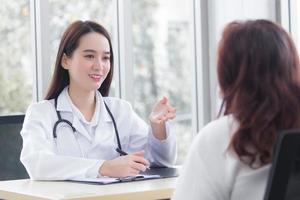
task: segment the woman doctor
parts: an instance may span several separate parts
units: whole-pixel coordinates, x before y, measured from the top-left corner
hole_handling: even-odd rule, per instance
[[[150,127],[135,113],[129,103],[117,98],[107,97],[112,79],[113,73],[113,54],[110,36],[103,26],[91,21],[76,21],[70,25],[64,33],[60,43],[55,65],[55,69],[51,84],[45,99],[28,107],[21,134],[23,139],[23,148],[21,154],[21,161],[25,167],[31,179],[38,180],[65,180],[77,178],[93,178],[101,176],[118,177],[133,176],[144,170],[150,165],[171,166],[176,158],[176,139],[174,134],[170,134],[165,122],[175,117],[175,109],[169,105],[166,96],[156,103],[149,117]]]

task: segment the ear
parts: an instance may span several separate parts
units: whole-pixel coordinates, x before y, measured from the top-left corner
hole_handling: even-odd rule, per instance
[[[64,69],[68,70],[66,69],[69,69],[69,60],[68,56],[64,53],[61,60],[61,65]]]

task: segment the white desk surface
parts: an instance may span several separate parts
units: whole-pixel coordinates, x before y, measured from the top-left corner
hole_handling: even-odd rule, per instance
[[[98,185],[82,183],[61,181],[32,181],[28,179],[7,181],[0,181],[0,199],[25,200],[48,199],[58,199],[91,200],[97,199],[98,200],[125,200],[146,199],[169,199],[174,191],[176,178],[166,178],[164,179],[156,179],[141,181],[103,185]]]

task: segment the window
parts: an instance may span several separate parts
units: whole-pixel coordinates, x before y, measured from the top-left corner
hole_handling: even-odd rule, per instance
[[[21,0],[17,1],[2,1],[0,9],[1,16],[0,31],[0,61],[1,59],[0,67],[1,71],[0,76],[0,115],[7,115],[25,112],[27,107],[33,99],[33,73],[34,68],[31,61],[32,59],[30,31],[30,7],[29,0]]]
[[[177,115],[176,119],[173,123],[175,135],[177,134],[179,150],[178,155],[178,163],[182,162],[192,138],[192,80],[192,71],[193,67],[191,61],[194,60],[191,43],[193,39],[191,36],[192,24],[190,18],[190,14],[192,10],[188,1],[182,0],[167,0],[163,1],[155,0],[150,1],[146,0],[132,0],[132,11],[133,63],[133,74],[134,84],[133,82],[134,104],[135,110],[146,120],[155,102],[163,96],[167,96],[171,104],[177,108]]]
[[[299,53],[300,45],[300,2],[297,0],[289,0],[289,8],[290,14],[289,12],[290,18],[290,27],[289,27],[293,38],[298,49],[298,53]]]

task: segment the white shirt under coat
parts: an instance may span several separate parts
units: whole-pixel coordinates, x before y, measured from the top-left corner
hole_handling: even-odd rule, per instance
[[[118,146],[115,132],[112,120],[104,105],[104,100],[113,115],[118,129],[121,144],[124,151],[129,153],[142,150],[145,150],[145,158],[149,160],[152,165],[166,166],[170,166],[174,164],[176,157],[176,139],[175,135],[170,133],[167,125],[167,138],[164,140],[159,140],[154,137],[149,126],[135,113],[129,103],[121,99],[110,97],[102,97],[99,91],[96,92],[96,107],[94,115],[91,121],[87,122],[81,113],[72,103],[68,94],[66,87],[57,98],[57,110],[60,111],[62,118],[70,121],[76,130],[75,135],[70,127],[64,123],[59,124],[57,130],[57,140],[55,141],[53,137],[53,128],[55,123],[58,119],[54,104],[54,100],[44,100],[30,105],[26,113],[23,126],[21,133],[23,140],[23,148],[21,154],[21,161],[25,167],[31,179],[36,180],[66,180],[76,178],[91,178],[99,176],[98,170],[104,161],[114,159],[120,155],[115,150]]]
[[[190,149],[176,186],[176,188],[172,199],[175,200],[237,200],[262,200],[264,196],[267,181],[270,168],[270,164],[257,169],[253,169],[241,162],[233,151],[228,149],[231,138],[237,127],[237,123],[230,114],[229,116],[225,116],[211,122],[202,129],[196,137]]]

